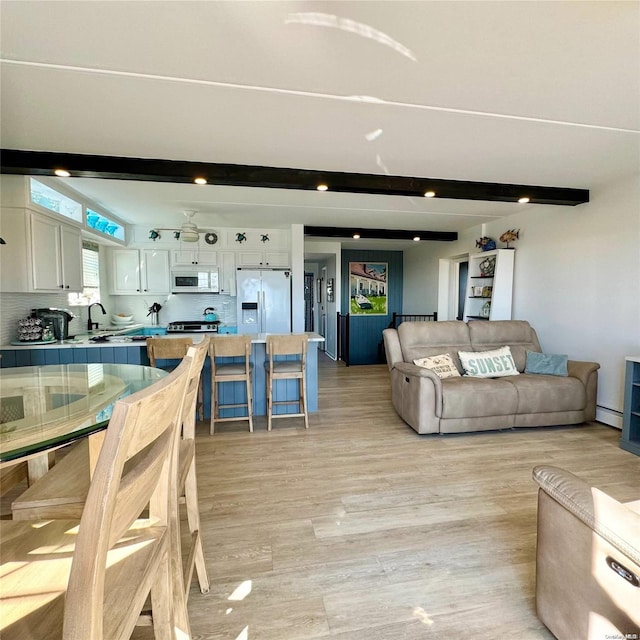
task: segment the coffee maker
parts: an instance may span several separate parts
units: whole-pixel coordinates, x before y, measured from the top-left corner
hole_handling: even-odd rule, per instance
[[[62,341],[70,338],[69,333],[69,321],[75,318],[74,314],[67,310],[54,308],[41,308],[32,310],[32,317],[40,318],[45,327],[48,323],[52,327],[55,340]]]

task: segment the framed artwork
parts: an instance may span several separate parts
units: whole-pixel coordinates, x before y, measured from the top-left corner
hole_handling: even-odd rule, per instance
[[[327,282],[327,302],[331,303],[335,301],[334,288],[334,278],[329,278]]]
[[[377,263],[349,262],[350,310],[351,315],[387,315],[388,286],[387,275],[388,263]]]

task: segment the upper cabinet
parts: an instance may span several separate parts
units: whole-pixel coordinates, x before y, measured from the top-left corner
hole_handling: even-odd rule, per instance
[[[186,266],[191,266],[195,265],[200,266],[217,266],[217,252],[215,251],[196,248],[192,250],[182,249],[172,251],[171,261],[172,265],[177,267]]]
[[[110,293],[118,295],[163,294],[170,293],[169,251],[160,249],[116,249],[110,251],[111,267],[111,281]]]
[[[237,261],[238,267],[290,267],[290,257],[288,251],[241,251],[237,252]]]
[[[512,315],[512,301],[513,279],[515,249],[498,249],[469,256],[469,263],[467,287],[464,310],[464,320],[510,320]]]
[[[82,291],[82,242],[80,228],[60,223],[50,218],[31,212],[30,219],[32,282],[33,291]]]
[[[81,232],[79,227],[63,223],[53,218],[25,209],[24,208],[3,208],[0,216],[1,234],[6,243],[0,252],[1,282],[2,292],[77,292],[82,290],[82,245]]]

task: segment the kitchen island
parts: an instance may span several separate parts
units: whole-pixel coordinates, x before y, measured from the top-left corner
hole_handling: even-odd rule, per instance
[[[76,340],[39,345],[27,344],[0,346],[0,367],[13,367],[58,364],[89,363],[139,364],[149,365],[144,336],[131,336],[121,335],[118,342],[91,342],[89,336],[78,336]],[[254,366],[252,379],[254,416],[266,416],[266,376],[264,366],[266,359],[266,334],[252,335],[252,362]],[[309,413],[318,410],[318,344],[325,340],[318,333],[308,333],[309,341],[307,360],[307,404]],[[221,400],[224,404],[240,402],[240,395],[244,393],[244,385],[240,383],[228,383],[221,386]],[[202,372],[205,418],[210,419],[211,383],[211,369],[208,357]],[[293,399],[297,393],[297,385],[289,384],[293,381],[278,381],[276,389],[280,399]],[[191,337],[195,344],[203,339],[203,333],[172,333],[165,337]],[[224,409],[223,417],[243,414],[241,409]],[[279,412],[296,412],[295,405],[283,405],[278,407]],[[160,367],[175,365],[177,361],[159,361]],[[216,340],[217,334],[207,334]]]

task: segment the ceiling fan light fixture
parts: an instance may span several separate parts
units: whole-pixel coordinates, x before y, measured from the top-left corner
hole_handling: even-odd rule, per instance
[[[179,239],[184,242],[198,242],[199,238],[199,234],[196,229],[186,228],[186,226],[183,226],[179,233]]]

